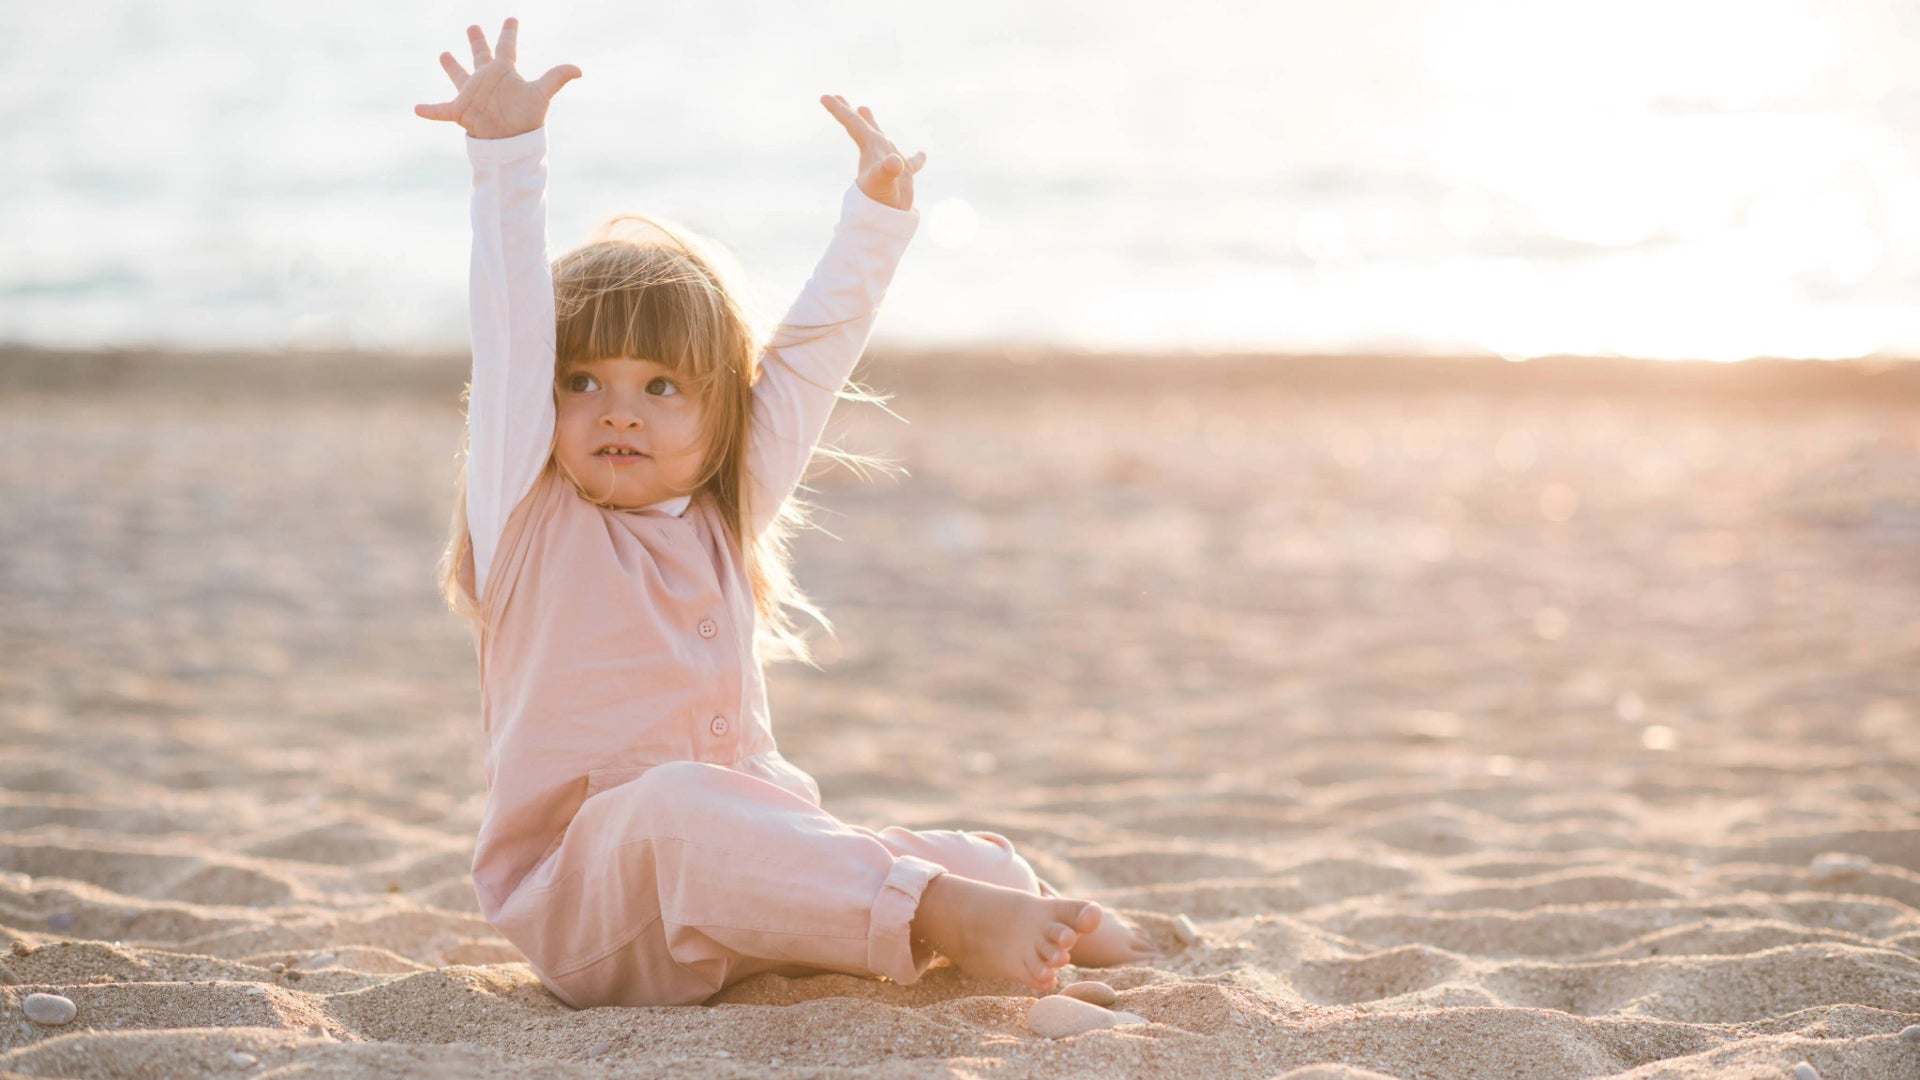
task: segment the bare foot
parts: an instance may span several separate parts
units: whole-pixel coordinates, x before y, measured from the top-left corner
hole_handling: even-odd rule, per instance
[[[1071,963],[1081,967],[1112,967],[1157,957],[1159,952],[1148,935],[1116,914],[1104,914],[1100,925],[1091,933],[1081,933],[1070,949]],[[1039,892],[1042,897],[1058,897],[1061,893],[1043,878],[1038,880]]]
[[[1081,935],[1095,932],[1103,917],[1095,902],[1040,897],[1028,892],[969,879],[950,872],[937,875],[926,886],[911,926],[911,932],[972,976],[1013,979],[1043,993],[1057,988],[1057,970],[1071,961],[1069,951]]]
[[[1078,967],[1110,967],[1139,962],[1158,956],[1159,952],[1148,935],[1115,913],[1105,913],[1100,925],[1091,933],[1081,933],[1070,949],[1071,962]]]

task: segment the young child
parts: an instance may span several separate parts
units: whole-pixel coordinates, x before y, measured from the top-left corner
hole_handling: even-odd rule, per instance
[[[860,149],[831,244],[774,339],[763,347],[704,244],[685,231],[637,216],[647,235],[621,239],[612,228],[548,266],[545,240],[546,108],[559,87],[583,73],[565,64],[529,84],[515,72],[517,21],[507,18],[492,51],[479,27],[469,27],[475,71],[441,54],[458,96],[415,113],[462,126],[473,171],[469,447],[442,585],[476,631],[489,791],[472,871],[485,918],[523,951],[547,988],[571,1006],[693,1004],[756,972],[842,971],[914,983],[939,953],[968,972],[1050,990],[1062,965],[1107,966],[1152,956],[1148,938],[1094,903],[1060,898],[998,833],[853,827],[824,812],[814,780],[781,757],[774,742],[760,665],[763,642],[806,658],[782,605],[814,612],[787,573],[786,535],[802,515],[789,505],[838,393],[863,350],[884,291],[918,222],[912,183],[926,156],[903,159],[866,108],[821,98]]]

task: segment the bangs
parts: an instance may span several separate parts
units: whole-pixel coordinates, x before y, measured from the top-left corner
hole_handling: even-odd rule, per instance
[[[622,243],[595,243],[561,258],[554,268],[556,311],[556,372],[600,360],[625,358],[652,361],[701,386],[713,382],[712,360],[725,313],[724,298],[717,295],[715,283],[677,252]]]

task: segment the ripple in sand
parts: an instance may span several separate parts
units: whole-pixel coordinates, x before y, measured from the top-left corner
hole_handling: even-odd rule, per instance
[[[1428,907],[1449,910],[1467,910],[1492,908],[1518,910],[1549,906],[1609,902],[1680,899],[1685,894],[1656,879],[1622,873],[1598,873],[1582,870],[1570,870],[1507,886],[1477,888],[1439,894],[1425,899]]]
[[[276,872],[239,865],[209,863],[196,868],[156,891],[156,895],[189,903],[240,905],[259,907],[285,905],[302,894],[292,879]]]
[[[1741,1023],[1777,1016],[1802,1008],[1809,1002],[1867,1002],[1920,1013],[1920,959],[1876,949],[1816,944],[1785,947],[1758,954],[1738,957],[1696,957],[1576,964],[1509,964],[1481,974],[1478,981],[1506,1004],[1554,1009],[1583,1016],[1634,1015],[1699,1024]]]
[[[1147,882],[1166,883],[1207,879],[1257,877],[1270,873],[1270,867],[1255,859],[1203,851],[1157,848],[1144,845],[1131,845],[1119,850],[1070,850],[1065,855],[1084,878],[1111,887],[1125,887]]]
[[[383,831],[357,822],[343,821],[324,824],[254,844],[244,850],[249,854],[270,858],[335,866],[382,862],[401,850],[401,845]]]
[[[1490,830],[1505,831],[1492,821],[1480,824],[1449,815],[1423,814],[1393,818],[1354,834],[1359,838],[1370,839],[1407,851],[1431,855],[1458,855],[1481,850],[1483,838],[1488,836]]]
[[[1428,947],[1410,945],[1373,955],[1351,959],[1306,961],[1289,973],[1290,980],[1308,1000],[1325,1005],[1347,1005],[1396,997],[1429,988],[1453,978],[1464,969],[1458,957]]]
[[[199,854],[175,854],[158,852],[136,845],[91,841],[39,842],[15,839],[0,849],[0,860],[6,869],[28,874],[37,879],[65,879],[84,882],[127,895],[145,895],[205,862]]]

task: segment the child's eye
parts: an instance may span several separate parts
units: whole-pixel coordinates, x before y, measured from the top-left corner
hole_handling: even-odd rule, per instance
[[[575,392],[588,392],[599,388],[597,383],[591,375],[583,372],[577,372],[566,376],[565,385],[568,390]]]
[[[657,377],[649,382],[648,387],[650,393],[656,385],[668,387],[671,393],[664,393],[659,396],[673,396],[680,393],[679,388],[671,381],[664,377]]]

